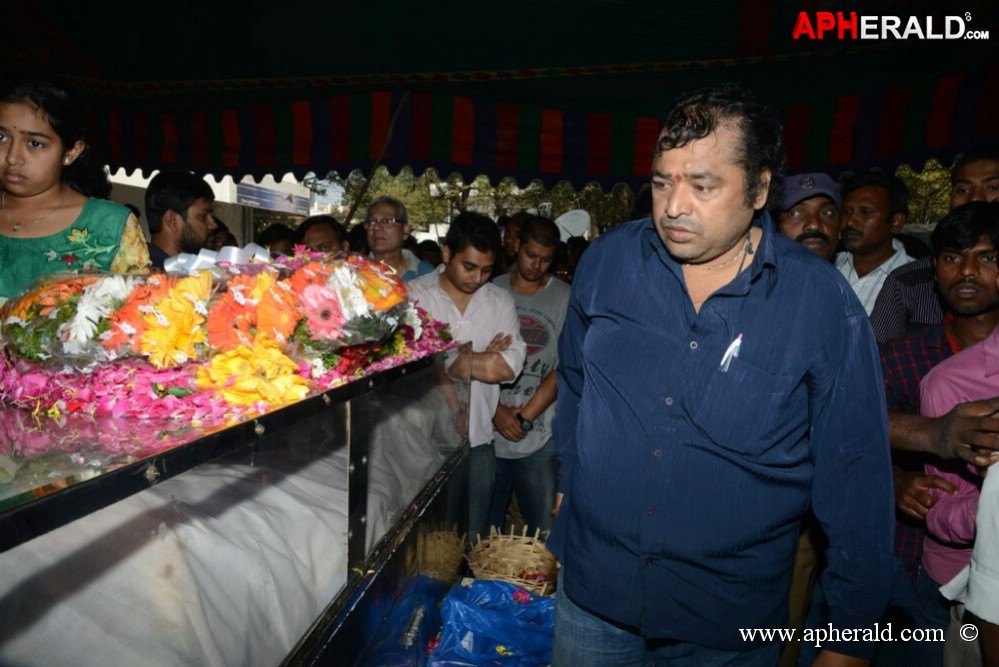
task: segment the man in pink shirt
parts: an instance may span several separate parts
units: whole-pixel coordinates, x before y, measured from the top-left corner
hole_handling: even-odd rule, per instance
[[[927,538],[924,544],[922,562],[925,572],[939,586],[948,582],[961,572],[970,561],[975,540],[975,523],[982,478],[977,467],[953,461],[939,461],[925,466],[927,474],[936,475],[950,482],[956,489],[951,494],[936,487],[929,490],[937,499],[926,516]],[[990,335],[979,343],[965,349],[931,369],[920,384],[921,414],[936,418],[948,413],[956,404],[999,396],[999,327],[995,327]],[[962,252],[941,252],[936,255],[937,271],[951,272],[965,280],[955,283],[957,289],[978,290],[986,288],[979,283],[990,277],[988,288],[997,283],[997,248],[999,244],[999,204],[976,202],[955,209],[949,216],[960,216],[989,230],[975,246]],[[963,641],[959,633],[963,621],[964,606],[959,603],[952,607],[944,647],[944,665],[965,665],[982,664],[977,642]],[[989,304],[992,312],[999,311],[999,300]]]

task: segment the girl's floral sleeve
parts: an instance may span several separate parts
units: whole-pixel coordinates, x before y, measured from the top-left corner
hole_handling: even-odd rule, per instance
[[[110,265],[110,270],[114,273],[127,273],[150,268],[150,259],[148,247],[137,219],[134,215],[130,213],[123,232],[119,248]]]

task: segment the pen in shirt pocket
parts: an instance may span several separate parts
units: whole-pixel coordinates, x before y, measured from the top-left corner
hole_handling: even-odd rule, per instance
[[[723,356],[720,365],[721,372],[727,372],[729,368],[732,359],[739,356],[743,334],[741,333],[730,343]]]

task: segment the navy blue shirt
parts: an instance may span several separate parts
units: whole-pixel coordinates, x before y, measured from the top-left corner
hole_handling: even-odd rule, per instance
[[[611,620],[643,630],[647,635],[731,650],[759,648],[741,639],[738,629],[786,626],[791,570],[802,517],[810,504],[830,540],[824,583],[834,628],[873,628],[885,609],[897,570],[892,553],[893,500],[886,413],[880,363],[868,317],[847,282],[832,264],[776,233],[769,214],[760,215],[763,236],[748,268],[694,311],[679,264],[667,254],[649,219],[627,223],[598,238],[581,257],[559,346],[557,414],[554,431],[560,454],[559,489],[566,494],[548,544],[565,567],[565,592],[578,604]],[[854,642],[824,646],[856,656],[874,647]],[[723,367],[725,352],[741,333],[740,354]]]
[[[154,243],[150,242],[148,246],[152,268],[163,270],[165,261],[171,256]]]

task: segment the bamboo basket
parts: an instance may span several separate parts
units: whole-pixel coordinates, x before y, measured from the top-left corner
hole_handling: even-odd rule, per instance
[[[462,571],[464,554],[466,550],[467,541],[464,535],[459,535],[456,528],[418,533],[417,542],[417,555],[420,573],[444,582],[449,586],[460,578]]]
[[[520,586],[538,595],[549,595],[555,591],[557,572],[557,559],[544,545],[540,538],[540,533],[537,529],[533,537],[527,535],[526,525],[520,535],[515,534],[512,529],[510,535],[499,533],[495,527],[490,527],[490,537],[479,541],[473,548],[468,558],[473,575],[479,579],[503,580]]]

